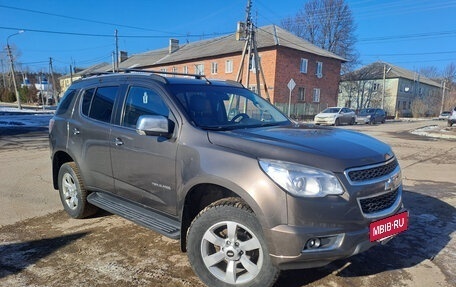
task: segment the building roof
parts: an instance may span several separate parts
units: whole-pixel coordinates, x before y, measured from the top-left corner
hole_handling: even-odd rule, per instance
[[[59,78],[59,79],[63,79],[73,77],[80,77],[87,74],[98,73],[102,72],[106,72],[110,70],[112,70],[112,66],[109,63],[103,62],[102,63],[96,64],[87,68],[78,71],[78,72],[71,74],[67,74],[60,77]]]
[[[169,46],[157,50],[153,50],[138,54],[134,54],[119,64],[119,69],[126,69],[141,68],[164,65],[194,60],[203,58],[212,57],[236,53],[241,53],[244,48],[245,42],[236,40],[236,36],[234,33],[228,35],[184,44],[178,47],[175,51],[170,53]],[[270,25],[257,28],[256,32],[257,48],[260,50],[280,46],[314,54],[324,57],[330,58],[345,62],[345,59],[333,53],[320,48],[305,40],[275,25]],[[112,70],[112,66],[107,63],[100,63],[74,74],[80,76],[87,74],[107,72]],[[70,75],[66,75],[61,78],[70,77]]]
[[[433,86],[440,87],[440,84],[416,72],[408,70],[407,69],[384,62],[375,62],[371,64],[366,66],[365,66],[360,69],[342,76],[342,81],[349,81],[354,79],[363,80],[374,80],[383,79],[384,67],[386,66],[386,72],[385,78],[387,79],[402,78],[414,81],[418,81],[425,84]]]
[[[179,46],[177,50],[170,53],[168,47],[139,54],[133,55],[118,66],[121,68],[135,68],[151,66],[164,65],[198,59],[236,53],[241,53],[245,45],[245,41],[236,41],[235,34],[231,34],[215,38],[189,43]],[[345,62],[345,59],[335,54],[320,48],[301,38],[296,36],[289,32],[275,25],[269,25],[257,29],[256,33],[257,45],[258,49],[262,49],[279,46],[286,47],[314,54],[324,57],[336,59]]]

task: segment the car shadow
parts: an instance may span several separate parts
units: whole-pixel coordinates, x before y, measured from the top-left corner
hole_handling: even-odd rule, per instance
[[[456,211],[455,207],[435,197],[418,192],[404,191],[403,200],[410,214],[408,230],[394,238],[384,246],[380,245],[374,247],[365,252],[346,259],[335,261],[324,267],[311,269],[283,271],[280,276],[275,286],[283,286],[292,287],[305,286],[332,274],[339,277],[351,278],[363,276],[377,275],[386,271],[402,269],[415,266],[426,260],[431,260],[448,245],[451,239],[451,234],[456,228],[454,218]],[[434,185],[427,190],[436,190]],[[425,186],[420,186],[421,190],[426,190]]]
[[[75,241],[88,235],[88,232],[81,232],[52,238],[48,238],[24,242],[10,243],[0,245],[0,279],[11,275],[19,273],[28,267],[34,264],[41,259],[46,257],[58,250],[70,244]]]

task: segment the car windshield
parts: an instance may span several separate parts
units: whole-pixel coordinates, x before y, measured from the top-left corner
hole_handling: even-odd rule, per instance
[[[320,113],[339,113],[340,109],[341,108],[327,108]]]
[[[201,85],[174,85],[170,87],[172,92],[183,107],[188,117],[195,125],[205,129],[220,130],[226,130],[250,127],[254,127],[278,125],[286,125],[291,123],[288,118],[272,105],[261,97],[246,89],[237,87]]]
[[[360,116],[366,115],[373,114],[375,113],[375,109],[362,109],[359,113]]]

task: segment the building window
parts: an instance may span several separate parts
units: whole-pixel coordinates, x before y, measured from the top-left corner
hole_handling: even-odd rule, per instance
[[[407,102],[405,101],[403,101],[403,108],[401,109],[406,110],[407,104]]]
[[[258,93],[257,86],[258,85],[251,85],[249,88],[252,92],[257,93]]]
[[[300,72],[303,73],[307,73],[308,64],[308,60],[303,58],[301,58],[300,65]]]
[[[320,89],[318,88],[314,88],[313,91],[313,102],[317,103],[320,102]]]
[[[299,87],[298,90],[298,101],[304,102],[305,100],[305,88],[303,87]]]
[[[380,84],[378,83],[373,83],[372,90],[374,91],[378,91],[380,87]]]
[[[173,67],[172,70],[173,73],[177,73],[178,72],[177,67]]]
[[[225,71],[227,73],[232,73],[233,71],[233,60],[226,60]]]
[[[216,62],[212,62],[211,65],[211,74],[217,74],[218,72],[218,63]]]
[[[323,62],[317,62],[317,66],[316,73],[317,77],[320,78],[323,76],[322,69],[323,71]]]
[[[204,75],[204,64],[199,64],[195,65],[195,74],[200,75]]]
[[[188,74],[188,66],[183,66],[183,72],[184,74]]]

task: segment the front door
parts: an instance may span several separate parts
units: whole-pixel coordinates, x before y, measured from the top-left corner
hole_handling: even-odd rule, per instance
[[[154,209],[171,214],[176,214],[176,178],[175,174],[177,143],[166,138],[154,136],[140,135],[135,129],[138,118],[142,115],[160,115],[170,117],[170,111],[157,90],[138,85],[129,87],[125,98],[120,125],[112,128],[111,139],[112,144],[111,155],[114,179],[117,194],[122,197]]]

